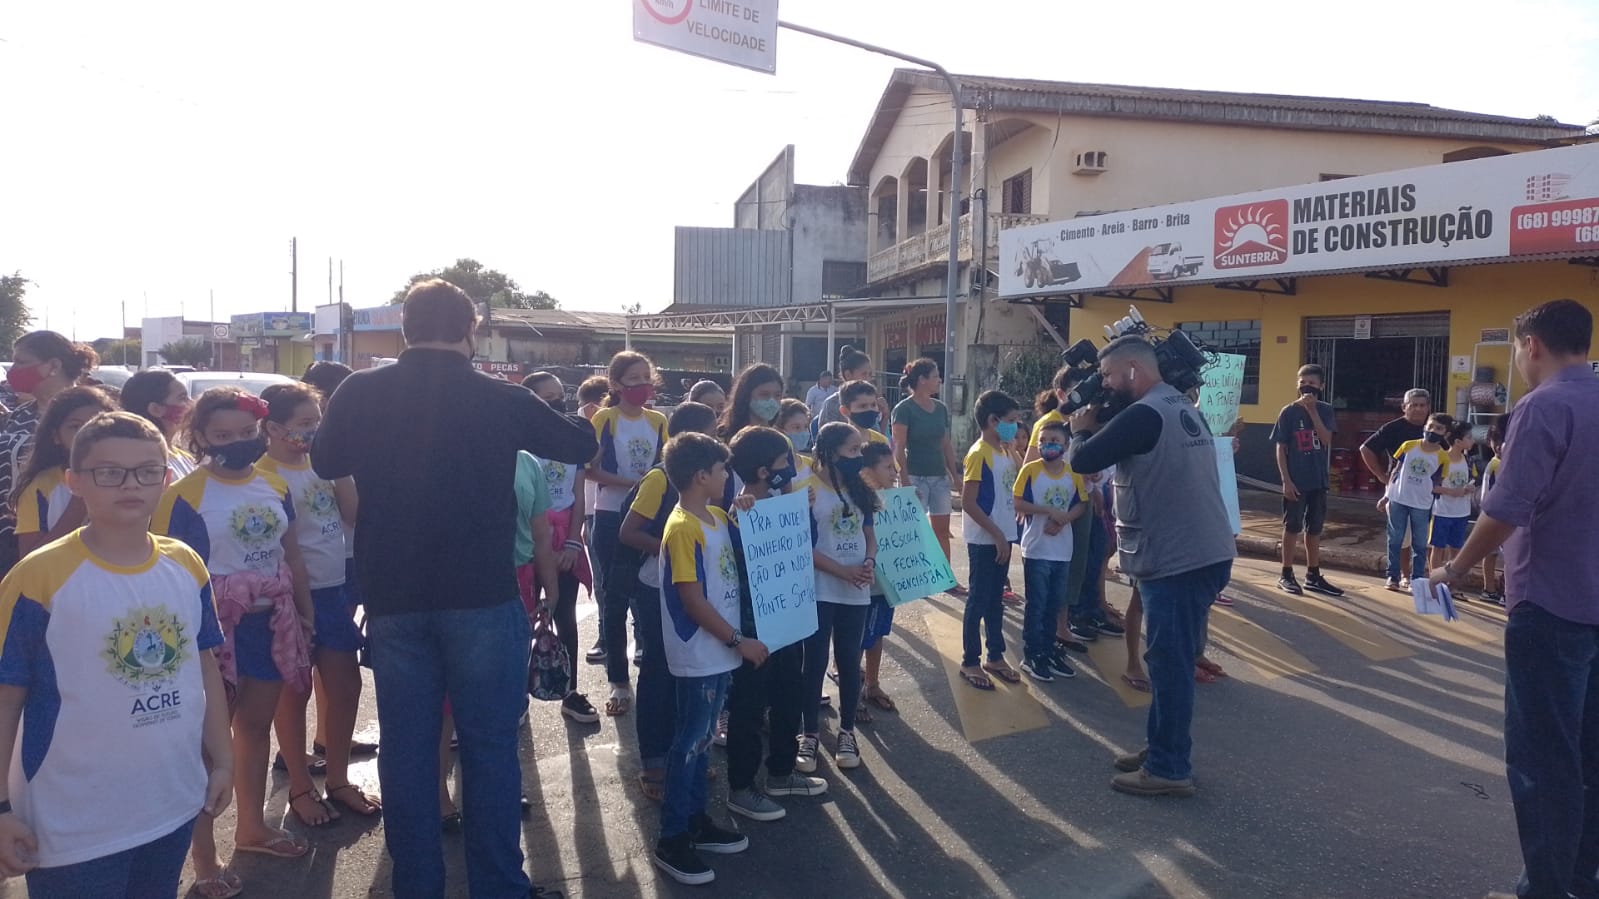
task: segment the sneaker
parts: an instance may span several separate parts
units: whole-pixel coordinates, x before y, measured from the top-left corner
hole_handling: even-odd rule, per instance
[[[1121,626],[1105,620],[1096,620],[1093,625],[1099,635],[1115,637],[1120,637],[1125,635],[1125,629]]]
[[[597,723],[600,719],[599,713],[586,697],[582,694],[574,692],[569,694],[561,703],[561,711],[563,715],[575,722],[582,723]]]
[[[1345,591],[1331,584],[1320,573],[1308,572],[1304,584],[1305,589],[1331,597],[1342,597]]]
[[[1030,658],[1024,658],[1020,665],[1021,669],[1034,680],[1045,683],[1053,683],[1054,677],[1048,663],[1034,660]]]
[[[859,767],[861,763],[856,737],[852,731],[841,730],[838,735],[834,758],[835,766],[841,769],[853,769]]]
[[[1388,590],[1397,592],[1401,590],[1399,579],[1392,577],[1386,578],[1385,586]]]
[[[1134,753],[1117,756],[1113,763],[1114,768],[1121,772],[1132,772],[1140,770],[1147,759],[1148,750],[1146,748]]]
[[[1215,605],[1227,608],[1235,607],[1235,600],[1231,597],[1225,594],[1218,594],[1215,600]]]
[[[724,709],[718,716],[712,742],[716,745],[724,747],[727,745],[727,735],[730,713]]]
[[[1075,678],[1076,671],[1068,662],[1063,652],[1058,652],[1046,659],[1051,673],[1058,677],[1067,678]]]
[[[1054,648],[1057,653],[1063,653],[1067,651],[1071,651],[1084,654],[1088,653],[1089,648],[1085,642],[1075,639],[1062,639],[1057,637]]]
[[[819,705],[822,707],[831,707],[833,698],[824,692],[819,699]]]
[[[1409,592],[1411,589],[1411,579],[1407,577],[1399,579],[1399,589],[1404,592]]]
[[[1303,590],[1295,576],[1291,571],[1279,578],[1277,584],[1280,590],[1293,595],[1303,595]]]
[[[530,890],[529,899],[565,899],[565,895],[563,891],[542,887],[536,884],[532,884]]]
[[[676,837],[658,840],[653,857],[654,863],[676,881],[688,885],[700,885],[712,882],[715,878],[714,872],[699,856],[692,844],[688,833]]]
[[[773,821],[781,819],[786,815],[786,810],[767,795],[750,787],[731,792],[726,803],[729,811],[757,821]]]
[[[690,821],[690,841],[693,849],[716,854],[735,854],[745,851],[749,845],[748,837],[736,831],[722,828],[714,823],[708,816],[703,813]]]
[[[586,652],[585,657],[586,662],[593,664],[603,664],[607,658],[607,653],[602,643],[596,643],[595,646]]]
[[[817,756],[818,738],[813,735],[802,735],[797,737],[798,747],[795,764],[795,769],[800,772],[806,774],[814,773],[817,766]]]
[[[1504,594],[1500,591],[1488,591],[1480,594],[1480,598],[1485,602],[1502,607],[1506,604]]]
[[[782,777],[767,776],[765,791],[770,796],[815,796],[827,793],[827,781],[821,778],[810,777],[795,773]]]
[[[1193,779],[1172,780],[1152,775],[1142,767],[1134,771],[1119,774],[1112,778],[1112,788],[1118,792],[1142,796],[1167,796],[1190,797],[1196,793]]]
[[[1075,638],[1085,643],[1091,643],[1096,641],[1099,635],[1098,629],[1092,622],[1080,623],[1074,622],[1070,624],[1069,631]]]

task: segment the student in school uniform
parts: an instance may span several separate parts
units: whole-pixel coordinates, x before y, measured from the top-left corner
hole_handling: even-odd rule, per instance
[[[796,473],[796,483],[804,481],[811,476],[811,458],[810,453],[813,443],[813,435],[809,427],[809,422],[812,412],[803,402],[790,398],[785,398],[781,403],[780,410],[774,426],[789,440],[795,454]]]
[[[1440,484],[1448,463],[1444,446],[1454,418],[1444,413],[1433,413],[1427,418],[1422,439],[1404,441],[1394,452],[1395,463],[1390,470],[1390,479],[1384,494],[1389,519],[1387,588],[1394,591],[1408,590],[1408,583],[1401,583],[1399,557],[1407,528],[1411,538],[1413,572],[1427,572],[1425,564],[1435,488]]]
[[[108,396],[97,387],[74,387],[63,391],[52,400],[39,423],[31,451],[17,478],[18,490],[10,501],[17,515],[16,528],[19,555],[23,556],[81,527],[86,521],[85,504],[71,493],[65,476],[73,438],[85,423],[101,413],[115,411],[116,407]]]
[[[153,369],[134,373],[124,384],[118,399],[123,409],[146,418],[161,432],[169,447],[169,465],[175,481],[191,473],[198,464],[197,460],[180,445],[180,436],[193,403],[186,386],[170,372],[162,369]]]
[[[978,690],[994,690],[989,673],[1011,684],[1022,678],[1005,660],[1002,594],[1009,567],[1012,541],[1018,538],[1013,488],[1019,470],[1007,447],[1015,439],[1020,408],[1013,398],[993,389],[980,395],[973,413],[981,433],[966,455],[963,488],[963,535],[967,544],[969,561],[969,594],[964,610],[961,678]],[[980,666],[981,636],[986,629],[988,656]]]
[[[1026,591],[1023,670],[1034,680],[1051,683],[1056,676],[1070,678],[1076,673],[1055,643],[1054,635],[1061,605],[1066,601],[1074,548],[1072,525],[1090,505],[1083,497],[1083,484],[1064,459],[1069,440],[1068,427],[1063,421],[1050,421],[1040,429],[1039,459],[1024,464],[1012,488],[1016,510],[1026,518],[1021,543]]]
[[[1447,564],[1464,545],[1468,529],[1476,471],[1469,455],[1474,445],[1470,422],[1456,421],[1450,426],[1447,436],[1447,463],[1438,484],[1434,488],[1435,495],[1429,542],[1429,570]]]

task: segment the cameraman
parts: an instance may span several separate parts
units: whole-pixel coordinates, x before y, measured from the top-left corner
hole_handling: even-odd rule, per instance
[[[1201,415],[1182,393],[1163,381],[1154,347],[1139,335],[1116,338],[1100,352],[1098,368],[1105,392],[1121,412],[1102,425],[1099,407],[1085,406],[1071,416],[1070,464],[1078,474],[1094,474],[1116,465],[1114,507],[1121,569],[1135,578],[1143,599],[1147,645],[1145,656],[1153,692],[1145,751],[1118,759],[1113,789],[1136,795],[1193,795],[1194,789],[1190,759],[1196,659],[1207,638],[1209,607],[1228,582],[1237,547],[1221,495],[1213,438]]]

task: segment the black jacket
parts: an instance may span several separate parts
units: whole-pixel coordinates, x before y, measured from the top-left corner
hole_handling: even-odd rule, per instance
[[[517,506],[513,487],[517,450],[573,465],[589,463],[598,452],[593,429],[556,411],[523,387],[478,373],[464,356],[454,351],[412,348],[391,365],[354,373],[334,392],[310,454],[316,473],[330,479],[353,475],[359,496],[355,561],[357,579],[369,615],[487,607],[519,599],[513,559]]]

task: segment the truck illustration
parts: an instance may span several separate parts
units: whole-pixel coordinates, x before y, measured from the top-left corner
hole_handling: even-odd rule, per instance
[[[1204,255],[1185,255],[1181,242],[1159,243],[1148,250],[1147,272],[1155,280],[1166,280],[1195,275],[1203,265]]]
[[[1077,263],[1060,260],[1054,256],[1055,241],[1045,238],[1023,245],[1020,249],[1017,261],[1016,275],[1022,278],[1027,288],[1044,287],[1070,283],[1080,279],[1081,275]]]

